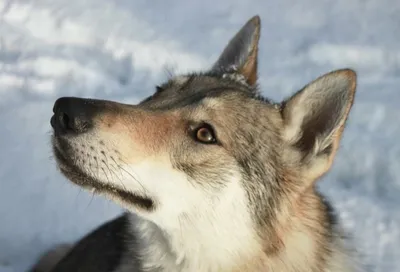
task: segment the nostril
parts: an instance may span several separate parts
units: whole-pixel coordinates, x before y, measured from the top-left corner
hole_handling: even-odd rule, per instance
[[[53,115],[50,120],[50,125],[51,123],[52,128],[56,128],[56,120],[54,119],[56,119],[54,115]]]
[[[62,128],[67,129],[71,129],[70,119],[67,114],[63,112],[59,112],[58,117],[59,121],[59,125],[60,124]]]
[[[78,118],[73,116],[72,117],[64,112],[59,112],[58,115],[58,121],[60,125],[60,128],[67,132],[67,131],[79,133],[83,132],[90,128],[90,123],[86,121],[82,118]]]
[[[64,123],[66,127],[67,128],[71,129],[72,128],[71,125],[71,121],[67,114],[63,113],[62,114],[62,118],[64,121]]]

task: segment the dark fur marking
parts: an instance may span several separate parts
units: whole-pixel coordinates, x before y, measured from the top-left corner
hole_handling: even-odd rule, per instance
[[[316,190],[316,194],[320,197],[322,202],[325,209],[325,213],[327,217],[327,221],[330,227],[330,233],[333,233],[333,227],[338,224],[338,220],[336,212],[333,206],[332,205],[325,196],[324,196]]]
[[[51,272],[104,272],[115,271],[121,263],[125,254],[132,245],[139,242],[135,239],[135,235],[130,228],[129,223],[128,215],[123,215],[104,224],[92,232],[81,239],[78,243],[56,266]],[[136,267],[140,268],[140,261],[136,255],[130,256],[130,260]]]

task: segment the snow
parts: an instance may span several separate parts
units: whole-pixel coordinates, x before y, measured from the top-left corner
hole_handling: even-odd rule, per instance
[[[256,14],[262,17],[262,35],[260,43],[260,85],[265,95],[277,100],[288,95],[322,73],[349,66],[357,70],[359,77],[358,92],[341,147],[333,168],[320,185],[321,190],[331,199],[345,225],[351,232],[371,271],[400,271],[400,106],[400,41],[398,34],[400,27],[400,2],[396,0],[343,0],[333,1],[307,0],[299,2],[294,0],[267,1],[255,0],[195,1],[173,0],[168,1],[124,0],[0,0],[0,193],[0,272],[25,271],[41,253],[58,243],[72,241],[121,211],[119,207],[101,197],[94,196],[70,184],[56,170],[49,143],[51,110],[54,100],[61,96],[82,96],[116,100],[127,103],[135,103],[153,91],[155,85],[167,77],[167,70],[176,73],[207,68],[213,63],[228,40],[248,18]]]

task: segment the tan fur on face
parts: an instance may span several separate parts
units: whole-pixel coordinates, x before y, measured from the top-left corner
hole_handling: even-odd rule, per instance
[[[164,113],[148,112],[138,109],[129,109],[117,114],[107,112],[99,116],[97,123],[99,136],[106,141],[111,139],[116,150],[123,156],[125,163],[136,163],[146,158],[159,155],[166,152],[170,143],[170,139],[174,137],[177,133],[181,135],[185,128],[185,124],[181,118],[180,120],[178,115],[171,112]]]

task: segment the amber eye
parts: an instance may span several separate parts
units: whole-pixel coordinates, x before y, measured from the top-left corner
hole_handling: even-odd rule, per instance
[[[195,132],[195,137],[197,141],[208,144],[211,144],[216,142],[216,140],[213,129],[208,125],[202,125],[202,126],[198,128]]]

